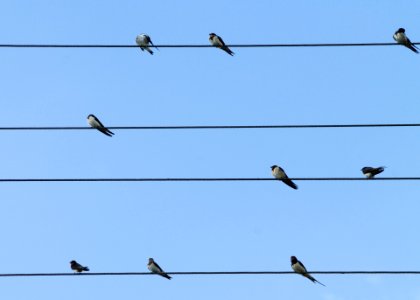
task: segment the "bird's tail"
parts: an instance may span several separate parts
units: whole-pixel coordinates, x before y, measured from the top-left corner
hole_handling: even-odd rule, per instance
[[[228,48],[227,46],[224,46],[220,48],[229,54],[229,55],[233,56],[235,53]]]
[[[322,283],[320,282],[310,275],[310,274],[307,273],[302,276],[304,276],[310,280],[315,283],[321,284],[322,286],[327,287]]]
[[[88,267],[84,267],[83,266],[82,271],[89,271],[89,268]]]
[[[100,131],[104,134],[110,137],[113,137],[111,136],[115,134],[108,129],[106,128],[99,128],[99,132]]]
[[[162,273],[161,275],[166,278],[170,280],[172,277],[165,273]]]
[[[290,187],[296,190],[298,189],[298,187],[293,181],[288,178],[281,180]]]
[[[155,49],[159,50],[158,47],[155,46],[151,40],[150,43]]]
[[[145,48],[152,56],[154,52],[148,47],[146,48]]]
[[[382,167],[378,167],[378,173],[380,173],[384,171],[386,167],[384,166],[380,166]]]
[[[416,53],[419,53],[418,48],[414,45],[410,44],[406,46],[411,50]]]

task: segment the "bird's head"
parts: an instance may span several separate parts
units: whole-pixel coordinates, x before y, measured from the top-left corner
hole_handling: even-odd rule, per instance
[[[88,120],[90,118],[95,116],[93,114],[89,114],[87,117]]]
[[[75,264],[76,262],[77,261],[74,260],[70,261],[70,264]]]
[[[397,31],[397,33],[405,33],[405,29],[403,28],[399,28]]]
[[[149,260],[148,258],[149,264],[154,262],[153,258],[149,258]]]
[[[293,264],[297,263],[298,260],[297,259],[295,256],[291,256],[291,263]]]
[[[270,167],[271,169],[272,170],[273,170],[277,167],[279,166],[276,165],[274,165]]]

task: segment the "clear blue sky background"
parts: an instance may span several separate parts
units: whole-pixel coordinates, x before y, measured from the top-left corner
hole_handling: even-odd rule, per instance
[[[292,190],[279,181],[257,182],[123,183],[2,183],[0,204],[2,236],[0,273],[70,272],[69,261],[74,258],[95,272],[147,271],[147,257],[153,257],[167,271],[290,271],[290,256],[295,255],[311,270],[420,270],[419,250],[418,183],[403,181],[314,182],[298,181],[299,191]],[[108,126],[372,123],[419,123],[419,79],[420,56],[403,47],[320,48],[233,48],[237,55],[232,57],[217,49],[161,49],[152,56],[136,48],[114,49],[1,49],[1,126],[87,126],[86,115],[94,113]],[[416,128],[342,129],[147,131],[116,130],[112,139],[96,131],[2,131],[2,156],[0,178],[193,177],[271,177],[270,165],[279,164],[293,177],[357,177],[364,165],[388,166],[383,176],[420,176],[420,136]],[[416,1],[220,1],[9,1],[0,2],[1,43],[134,44],[136,34],[148,32],[155,44],[207,44],[209,32],[216,32],[228,43],[308,43],[391,42],[395,29],[405,27],[412,41],[420,41],[420,4]],[[45,299],[315,299],[334,300],[357,299],[420,299],[419,276],[388,276],[316,275],[326,288],[297,275],[275,276],[176,276],[170,281],[156,276],[110,277],[0,278],[2,298],[10,300]]]

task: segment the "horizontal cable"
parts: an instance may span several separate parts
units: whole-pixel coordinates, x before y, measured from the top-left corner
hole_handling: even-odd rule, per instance
[[[131,276],[154,275],[160,275],[148,272],[110,272],[92,273],[86,272],[88,273],[13,273],[5,274],[7,273],[0,274],[0,277],[42,277],[65,276]],[[297,274],[292,271],[236,271],[230,272],[221,271],[217,272],[166,272],[166,274],[171,275],[282,275]],[[311,274],[341,275],[356,275],[371,274],[394,275],[420,275],[420,271],[310,271]]]
[[[349,47],[372,46],[395,46],[400,44],[393,42],[388,42],[384,43],[310,43],[288,44],[232,44],[226,46],[236,48],[251,48],[296,47]],[[0,44],[0,48],[138,48],[138,45],[108,44]],[[210,48],[215,46],[208,44],[187,44],[167,45],[163,44],[161,45],[154,45],[155,47],[160,48]],[[415,44],[420,44],[416,42]]]
[[[274,178],[28,178],[24,179],[0,179],[0,182],[167,182],[171,181],[178,182],[185,181],[183,182],[202,181],[274,181],[279,180]],[[420,177],[383,177],[368,179],[364,177],[331,177],[329,178],[290,178],[291,180],[300,181],[376,181],[380,180],[391,181],[397,180],[401,181],[410,180],[420,180]]]
[[[115,126],[107,127],[108,129],[117,130],[171,130],[206,129],[289,129],[294,128],[298,129],[303,128],[355,128],[378,127],[419,127],[420,123],[390,123],[388,124],[331,124],[297,125],[202,125],[180,126]],[[91,130],[96,128],[82,126],[84,127],[72,126],[54,126],[50,127],[46,126],[38,126],[32,127],[0,127],[0,130],[6,131],[11,130],[21,131],[32,130]]]

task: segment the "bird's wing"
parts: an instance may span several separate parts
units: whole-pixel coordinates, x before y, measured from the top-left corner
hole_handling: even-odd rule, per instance
[[[158,271],[163,273],[164,272],[162,268],[155,262],[154,263],[155,267],[159,270]]]
[[[284,173],[286,177],[287,178],[288,178],[286,172],[285,173],[284,169],[279,166],[277,166],[280,172]]]
[[[300,264],[302,268],[303,268],[305,272],[307,272],[306,268],[302,262],[300,261],[298,261],[298,264]]]
[[[220,36],[217,36],[217,38],[223,47],[224,45],[225,47],[225,44],[223,40]]]
[[[149,36],[149,41],[152,46],[159,50],[158,47],[155,46]]]
[[[293,265],[292,266],[292,267],[295,272],[303,275],[307,273],[306,269],[303,264],[299,261]]]
[[[98,118],[94,117],[95,121],[97,122],[99,126],[104,127],[105,127],[100,121]]]
[[[72,265],[72,268],[76,269],[74,270],[78,270],[82,269],[82,265],[76,262]]]
[[[369,167],[364,167],[363,170],[364,173],[371,173],[374,169],[375,168]]]

